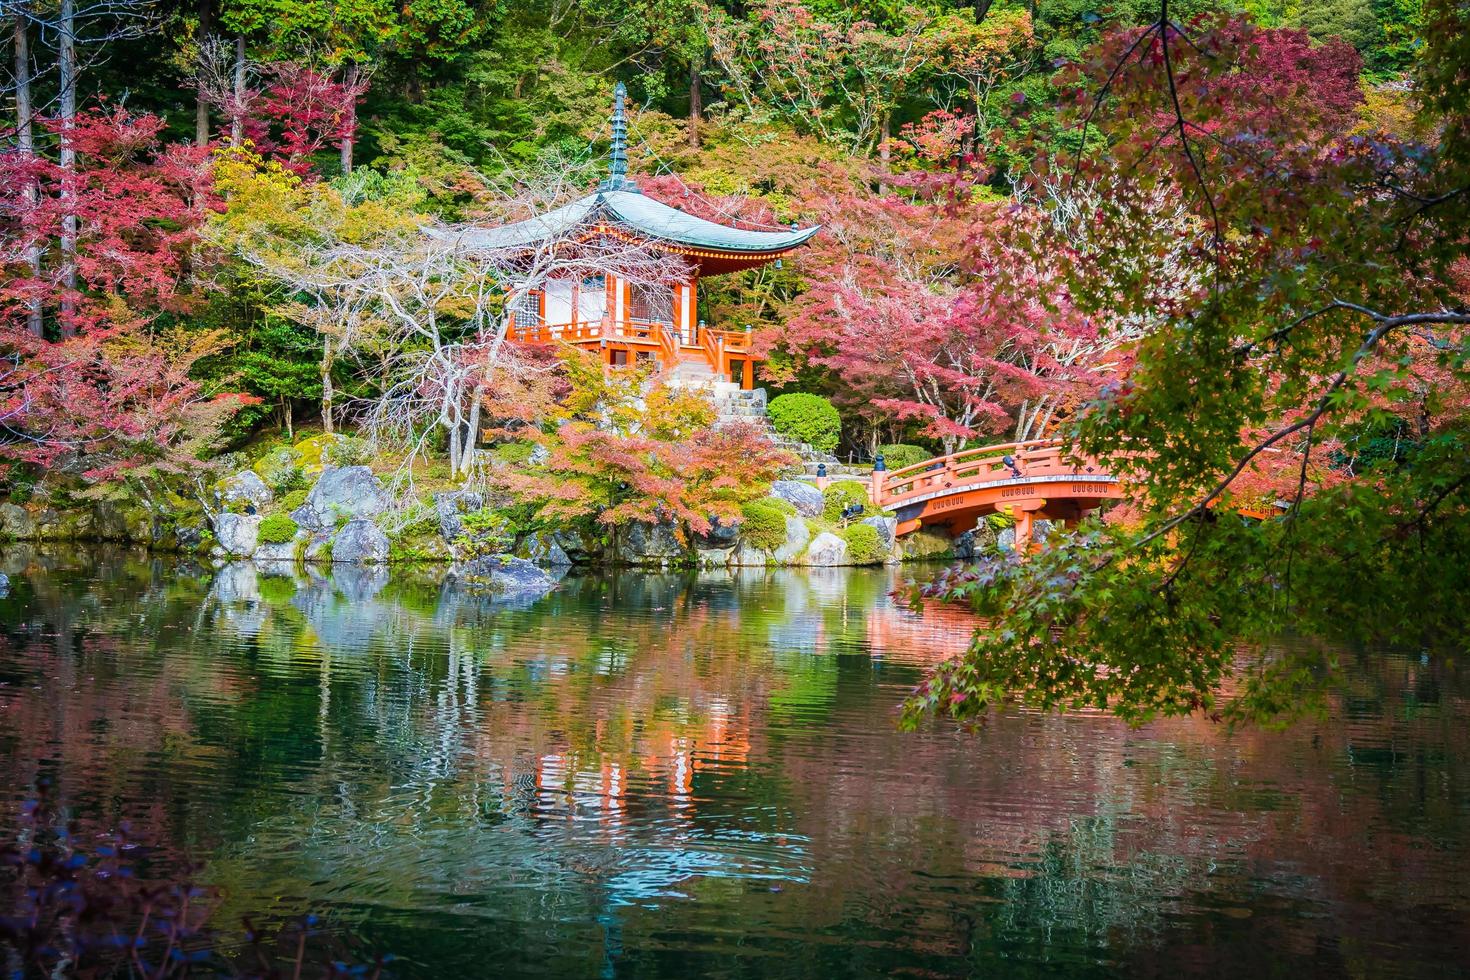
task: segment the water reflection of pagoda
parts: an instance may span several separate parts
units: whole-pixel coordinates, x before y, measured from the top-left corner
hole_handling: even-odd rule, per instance
[[[509,338],[524,344],[566,343],[597,352],[609,367],[649,361],[692,381],[737,381],[745,389],[753,388],[755,364],[762,358],[752,350],[748,332],[706,326],[700,315],[700,278],[760,267],[811,239],[818,227],[774,231],[746,229],[706,220],[645,196],[627,173],[627,124],[624,112],[625,87],[619,82],[615,94],[609,176],[590,195],[533,218],[472,233],[470,243],[492,248],[530,247],[546,241],[609,237],[634,242],[680,259],[686,273],[672,284],[644,285],[610,274],[577,279],[557,278],[520,296],[510,313]]]

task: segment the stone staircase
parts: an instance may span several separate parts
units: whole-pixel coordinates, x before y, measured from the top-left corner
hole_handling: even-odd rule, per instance
[[[800,457],[799,472],[791,475],[814,478],[820,465],[825,465],[830,477],[866,477],[868,469],[844,466],[835,456],[776,432],[767,415],[765,389],[744,390],[736,383],[718,377],[703,359],[686,358],[663,373],[662,379],[670,385],[701,390],[713,399],[718,413],[715,427],[737,423],[753,424],[763,429],[771,443]]]

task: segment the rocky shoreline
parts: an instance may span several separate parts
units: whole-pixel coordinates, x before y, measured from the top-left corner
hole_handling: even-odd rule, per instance
[[[477,569],[468,575],[485,575],[491,567],[555,569],[576,566],[661,568],[830,567],[883,564],[918,559],[969,558],[980,547],[974,531],[955,540],[924,530],[898,540],[894,516],[870,512],[835,515],[832,493],[800,480],[779,480],[744,522],[729,524],[716,521],[707,533],[682,537],[671,523],[633,523],[613,529],[570,526],[521,530],[503,515],[505,503],[470,490],[434,492],[409,512],[394,508],[390,494],[368,465],[322,466],[307,491],[281,492],[256,469],[244,469],[216,485],[211,503],[175,497],[149,504],[94,501],[67,508],[0,502],[0,540],[128,542],[159,551],[189,553],[217,564],[243,560],[265,563],[372,565],[431,563]],[[862,485],[850,480],[840,489],[852,498]]]

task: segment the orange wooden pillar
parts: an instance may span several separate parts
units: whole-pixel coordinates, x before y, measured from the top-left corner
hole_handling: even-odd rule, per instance
[[[748,356],[744,361],[743,365],[742,380],[742,388],[745,390],[752,390],[754,385],[754,359]]]
[[[1027,554],[1031,551],[1033,543],[1033,517],[1030,511],[1019,510],[1015,513],[1014,536],[1014,549],[1019,554]]]
[[[1023,555],[1031,553],[1035,548],[1034,525],[1037,515],[1046,505],[1046,499],[1035,499],[1015,502],[1004,506],[1015,520],[1014,531],[1014,548],[1017,553]]]
[[[875,462],[871,478],[869,493],[871,501],[875,506],[882,508],[886,477],[886,465],[880,454]]]

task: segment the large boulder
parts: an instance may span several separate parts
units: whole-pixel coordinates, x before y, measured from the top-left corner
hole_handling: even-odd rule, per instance
[[[221,488],[220,495],[222,502],[229,506],[252,506],[258,510],[264,509],[274,499],[274,493],[261,476],[252,470],[246,469],[238,472],[226,479]]]
[[[485,500],[482,494],[472,491],[448,491],[433,494],[433,502],[442,537],[447,542],[454,542],[463,532],[463,515],[478,511],[485,507]]]
[[[187,524],[179,524],[174,527],[172,533],[174,541],[178,548],[185,550],[191,550],[197,548],[202,543],[204,538],[205,528],[197,524],[189,523]]]
[[[699,568],[704,569],[724,568],[730,565],[735,559],[736,553],[734,548],[696,548],[694,552],[695,565]]]
[[[557,535],[538,532],[534,532],[525,537],[515,550],[515,556],[531,562],[541,568],[566,568],[574,563],[560,543]]]
[[[802,554],[811,539],[810,530],[804,520],[800,516],[788,515],[786,519],[786,540],[772,553],[771,558],[778,564],[793,564]]]
[[[390,543],[386,534],[368,519],[355,519],[348,522],[337,534],[332,546],[331,559],[334,564],[385,564],[389,557]]]
[[[253,555],[253,559],[257,564],[266,563],[289,563],[294,564],[307,537],[306,533],[298,531],[292,541],[273,543],[259,543]]]
[[[819,567],[834,567],[848,564],[848,546],[846,541],[839,536],[830,532],[821,532],[809,543],[801,564]]]
[[[290,515],[301,526],[314,531],[323,531],[333,529],[341,518],[349,520],[372,518],[386,511],[390,505],[390,498],[368,466],[326,467],[301,506]]]
[[[686,548],[677,538],[673,525],[667,522],[651,523],[636,522],[626,526],[621,537],[619,558],[628,564],[662,566],[676,563],[685,556]]]
[[[0,598],[8,595],[10,588],[10,577],[0,571]]]
[[[723,522],[717,518],[713,518],[709,529],[703,533],[694,535],[693,542],[694,557],[696,566],[702,568],[721,568],[729,565],[740,542],[739,524],[735,522]]]
[[[773,483],[770,495],[787,501],[796,507],[798,514],[804,517],[814,518],[822,515],[824,504],[823,492],[811,484],[795,480],[781,480]]]
[[[906,535],[899,543],[898,547],[903,559],[907,560],[930,559],[947,559],[953,556],[951,539],[942,532],[930,529],[921,529],[913,533]]]
[[[739,538],[740,525],[738,521],[726,522],[722,521],[717,517],[713,517],[708,531],[694,535],[694,546],[699,549],[730,549],[735,547]]]
[[[36,536],[36,523],[26,509],[13,503],[8,502],[0,505],[0,537],[11,540],[29,540]]]
[[[555,532],[553,536],[556,543],[574,565],[584,565],[593,563],[602,556],[603,548],[601,541],[594,535],[575,528],[564,528]]]
[[[896,538],[897,518],[876,515],[862,520],[862,524],[874,527],[878,534],[880,542],[885,550],[893,550]]]
[[[262,518],[258,515],[222,513],[215,520],[215,535],[218,547],[225,557],[247,558],[252,556],[258,547],[258,529]]]
[[[332,559],[332,535],[322,532],[310,533],[303,552],[304,560],[308,563],[329,563]]]
[[[457,583],[475,587],[487,588],[492,591],[505,594],[542,594],[556,587],[556,580],[529,561],[509,556],[499,555],[485,557],[454,565],[450,573]]]

